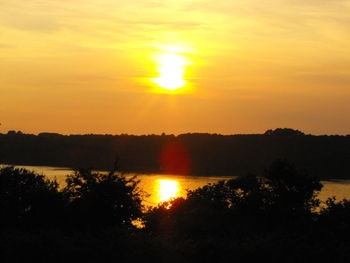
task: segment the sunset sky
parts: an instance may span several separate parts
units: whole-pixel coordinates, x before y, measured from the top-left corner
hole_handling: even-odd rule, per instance
[[[0,133],[9,130],[20,130],[27,133],[56,132],[67,134],[76,133],[129,133],[133,134],[203,132],[228,134],[235,133],[261,133],[270,128],[289,127],[315,134],[350,134],[350,0],[221,0],[29,0],[0,0],[0,123]]]

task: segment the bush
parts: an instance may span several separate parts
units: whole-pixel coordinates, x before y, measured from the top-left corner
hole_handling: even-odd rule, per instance
[[[115,225],[120,226],[124,225],[131,226],[132,221],[138,218],[142,215],[142,202],[143,192],[137,187],[139,182],[135,177],[128,179],[124,176],[113,171],[109,173],[103,173],[93,172],[90,170],[82,169],[77,171],[72,175],[68,176],[66,182],[67,184],[63,191],[70,201],[68,208],[69,219],[69,224],[73,224],[74,229],[84,228],[93,229],[97,229]]]
[[[61,214],[65,203],[63,196],[58,190],[58,185],[56,182],[47,180],[43,176],[31,171],[24,169],[20,169],[9,166],[0,169],[0,207],[1,215],[0,219],[1,229],[15,227],[41,227],[50,225],[54,225]]]
[[[325,202],[326,206],[321,209],[319,217],[319,226],[320,232],[327,232],[326,234],[332,236],[333,239],[335,235],[339,240],[342,239],[349,240],[350,228],[350,200],[345,199],[336,203],[335,198],[330,198]]]
[[[194,191],[188,191],[187,199],[176,199],[151,209],[145,218],[147,230],[158,232],[190,236],[217,235],[223,235],[234,232],[236,234],[240,233],[244,234],[265,231],[270,231],[274,229],[300,228],[314,221],[314,209],[320,205],[316,195],[322,186],[317,178],[309,176],[306,172],[300,171],[286,161],[278,160],[271,165],[261,176],[251,175],[207,185]]]

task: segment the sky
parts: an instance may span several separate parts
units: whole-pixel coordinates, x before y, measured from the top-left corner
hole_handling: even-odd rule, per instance
[[[0,0],[0,132],[17,129],[27,133],[56,132],[66,134],[98,133],[103,134],[147,134],[200,132],[229,134],[246,133],[262,133],[268,129],[288,127],[314,134],[350,134],[350,0],[229,0],[223,1],[201,0]]]

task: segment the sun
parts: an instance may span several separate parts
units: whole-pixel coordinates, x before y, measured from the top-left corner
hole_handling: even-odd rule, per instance
[[[168,53],[160,55],[157,59],[159,77],[151,80],[156,84],[163,89],[170,91],[175,91],[178,89],[182,88],[186,85],[185,74],[185,67],[188,63],[185,57],[179,54],[173,53]]]

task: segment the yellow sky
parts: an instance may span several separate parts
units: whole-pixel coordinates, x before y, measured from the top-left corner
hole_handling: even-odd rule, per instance
[[[250,0],[241,1],[187,0],[17,0],[0,0],[0,123],[0,133],[12,129],[35,133],[44,131],[66,133],[133,133],[137,134],[160,133],[208,132],[225,133],[260,133],[270,128],[290,127],[317,134],[328,133],[350,134],[350,15],[350,0]],[[169,92],[158,85],[165,82],[187,83],[183,88],[175,92]],[[164,56],[182,67],[176,68],[161,61]],[[161,76],[165,71],[175,72],[182,77]]]

